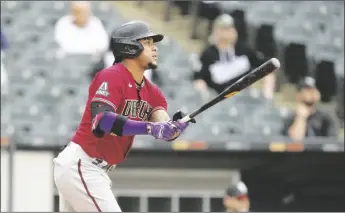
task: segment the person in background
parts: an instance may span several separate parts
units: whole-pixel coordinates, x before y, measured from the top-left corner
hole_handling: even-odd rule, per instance
[[[246,185],[241,181],[238,182],[230,185],[226,191],[226,194],[223,199],[223,204],[226,211],[227,212],[249,212],[250,205],[250,201],[248,195],[248,190]]]
[[[1,36],[1,50],[3,50],[7,48],[8,46],[8,44],[5,36],[3,32],[2,33],[2,29],[0,32]]]
[[[320,94],[318,90],[315,85],[315,80],[311,77],[305,77],[298,85],[298,90],[296,97],[297,102],[296,107],[295,113],[286,119],[284,126],[282,131],[283,135],[288,136],[294,140],[298,141],[302,141],[306,137],[336,137],[338,132],[338,124],[334,116],[329,112],[318,109],[317,105],[320,101]]]
[[[58,21],[55,27],[55,39],[60,49],[59,53],[64,54],[83,54],[100,56],[104,54],[108,49],[108,45],[109,41],[108,35],[100,19],[92,15],[91,8],[91,3],[86,1],[71,1],[71,14],[61,17]]]
[[[6,96],[8,93],[8,87],[9,85],[7,72],[5,67],[3,63],[3,59],[5,56],[4,50],[8,48],[8,44],[6,39],[5,36],[1,30],[0,34],[1,32],[1,96]]]
[[[234,24],[234,20],[229,14],[223,14],[215,19],[213,26],[213,31],[211,37],[211,44],[204,49],[200,57],[201,69],[194,72],[194,84],[196,88],[203,90],[207,89],[207,87],[214,89],[218,93],[222,92],[224,89],[254,68],[261,65],[265,60],[263,54],[252,50],[244,43],[238,41],[238,34]],[[267,77],[271,80],[264,82],[264,94],[266,98],[271,99],[273,98],[274,88],[274,81],[271,77]]]

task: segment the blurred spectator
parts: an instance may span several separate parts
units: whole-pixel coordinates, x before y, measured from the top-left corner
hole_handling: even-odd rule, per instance
[[[2,31],[2,29],[0,33],[1,33],[1,50],[3,50],[7,48],[8,46],[8,44],[5,36]]]
[[[73,54],[86,54],[95,55],[99,56],[106,52],[108,48],[108,36],[106,31],[100,19],[92,15],[91,8],[91,3],[86,1],[72,1],[71,4],[71,15],[66,15],[59,19],[55,27],[55,40],[59,46],[62,53]]]
[[[295,140],[299,141],[304,139],[306,137],[320,136],[323,137],[336,137],[338,132],[338,126],[337,122],[334,117],[328,112],[319,110],[316,106],[320,101],[320,94],[318,90],[315,86],[315,81],[312,77],[307,77],[298,84],[299,90],[297,94],[297,101],[296,110],[295,114],[288,118],[285,122],[283,130],[283,134],[290,137]]]
[[[112,52],[111,45],[111,39],[109,39],[110,41],[109,40],[108,50],[104,53],[102,58],[96,63],[94,65],[91,72],[91,79],[93,79],[93,78],[97,72],[105,68],[109,67],[113,65],[115,60],[114,56]],[[147,79],[151,82],[156,84],[159,86],[161,86],[162,82],[157,69],[154,70],[150,69],[148,70],[146,70],[144,74]]]
[[[226,194],[223,200],[223,202],[226,212],[249,212],[250,205],[250,201],[248,195],[248,190],[246,185],[241,181],[240,181],[235,184],[230,185],[226,191]]]
[[[7,49],[8,45],[7,41],[5,37],[5,36],[1,30],[0,34],[1,32],[1,95],[7,95],[8,93],[8,77],[6,69],[3,63],[3,59],[5,56],[4,50]]]
[[[205,48],[200,57],[201,69],[196,72],[194,76],[195,82],[195,87],[202,90],[206,90],[207,86],[213,89],[219,93],[231,84],[240,78],[253,68],[262,64],[265,60],[263,55],[250,49],[243,42],[239,42],[237,31],[235,27],[233,18],[227,14],[223,14],[216,18],[213,25],[213,31],[211,37],[211,45]],[[271,99],[273,98],[275,79],[274,75],[269,75],[264,82],[264,94],[266,98]]]

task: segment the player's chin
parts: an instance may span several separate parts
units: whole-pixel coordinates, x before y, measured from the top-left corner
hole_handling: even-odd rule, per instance
[[[152,61],[148,63],[148,69],[156,69],[158,66],[158,64],[156,60],[152,60]]]

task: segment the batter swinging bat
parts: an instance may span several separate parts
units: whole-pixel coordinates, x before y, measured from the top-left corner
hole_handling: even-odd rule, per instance
[[[225,99],[233,96],[242,90],[251,85],[257,81],[261,79],[267,75],[275,71],[280,68],[280,63],[278,59],[274,58],[271,58],[271,59],[267,61],[244,76],[231,85],[222,92],[217,96],[208,102],[201,106],[201,107],[190,114],[186,116],[181,119],[182,122],[187,122],[189,121],[196,116],[201,113]]]

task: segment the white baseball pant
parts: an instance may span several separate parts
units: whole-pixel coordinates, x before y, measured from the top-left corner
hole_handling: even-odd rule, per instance
[[[122,212],[111,190],[111,181],[105,169],[103,169],[92,163],[95,159],[87,155],[78,144],[71,142],[54,160],[54,180],[59,193],[60,198],[59,212]]]

